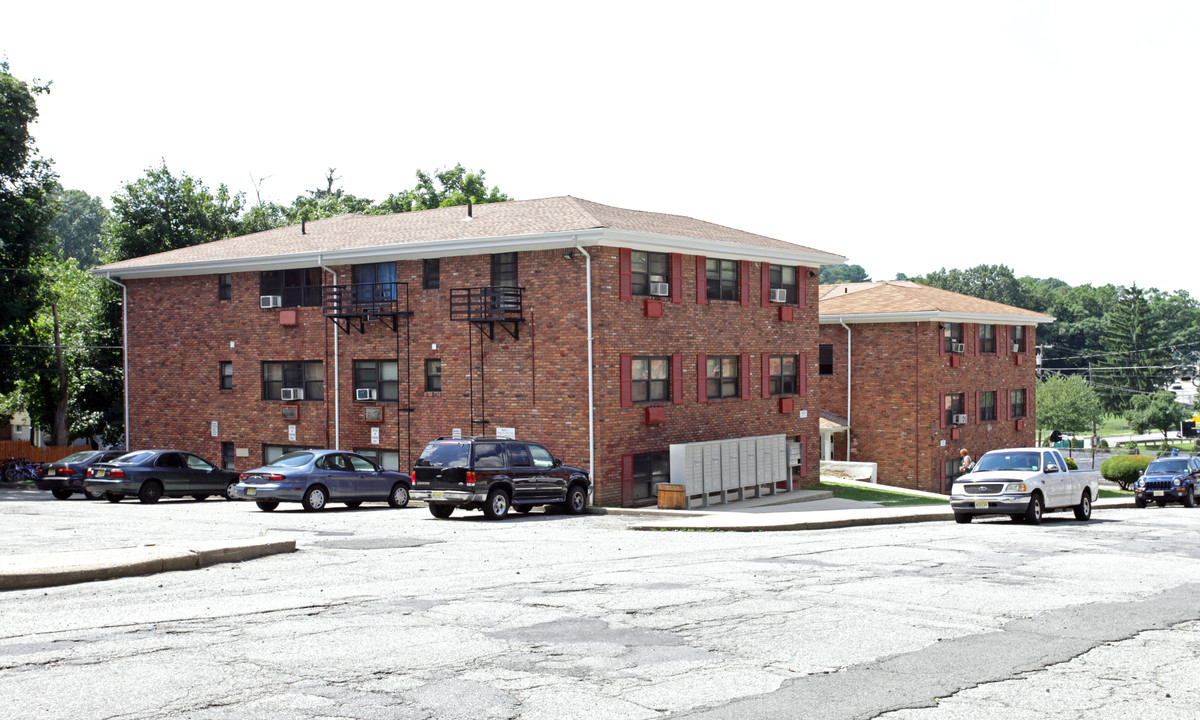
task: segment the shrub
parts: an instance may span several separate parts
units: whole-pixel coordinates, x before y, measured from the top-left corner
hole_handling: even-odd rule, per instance
[[[1064,459],[1069,470],[1078,470],[1078,464],[1073,458],[1068,457],[1064,458]]]
[[[1108,449],[1110,446],[1107,440],[1102,438],[1099,442],[1099,448]]]
[[[1100,470],[1102,477],[1112,482],[1116,482],[1124,490],[1130,490],[1142,471],[1149,465],[1153,458],[1143,455],[1121,455],[1111,457],[1103,462]]]

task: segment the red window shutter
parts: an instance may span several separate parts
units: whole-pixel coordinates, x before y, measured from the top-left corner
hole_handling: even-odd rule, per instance
[[[946,428],[946,418],[945,405],[946,395],[942,393],[939,397],[939,405],[938,407],[939,423],[940,428]]]
[[[672,379],[672,403],[677,404],[682,403],[684,394],[683,371],[683,365],[684,355],[675,353],[672,357],[671,369]]]
[[[981,393],[983,392],[976,390],[976,405],[975,424],[979,424],[982,420],[981,416],[982,412]]]
[[[1025,335],[1026,335],[1025,354],[1028,356],[1032,354],[1034,343],[1034,332],[1035,326],[1026,326]]]
[[[1010,399],[1008,395],[1008,391],[1000,388],[997,392],[997,419],[1003,421],[1009,420],[1010,408]]]
[[[1034,393],[1032,392],[1032,388],[1024,388],[1026,408],[1026,418],[1034,419]]]
[[[683,298],[682,268],[683,264],[682,259],[682,255],[678,253],[670,253],[670,274],[671,300],[676,303],[681,302]]]
[[[998,325],[996,329],[997,341],[998,345],[997,350],[997,354],[1003,356],[1009,355],[1011,347],[1007,340],[1008,331],[1007,330],[1008,326],[1004,325]]]
[[[703,256],[696,256],[696,304],[707,304],[706,264],[706,258]]]
[[[751,399],[751,382],[750,378],[751,368],[751,356],[747,352],[740,355],[740,373],[741,395],[741,399]]]
[[[740,293],[740,305],[745,306],[750,306],[750,290],[751,284],[750,280],[751,266],[750,261],[740,261],[739,275]]]
[[[697,354],[697,402],[707,402],[707,355],[703,354]]]
[[[764,352],[761,357],[761,367],[762,371],[761,380],[761,398],[766,399],[770,399],[770,355]]]
[[[809,448],[808,445],[808,434],[801,434],[799,437],[799,441],[801,445],[800,472],[802,476],[807,477],[809,464],[808,463]]]
[[[769,297],[770,292],[770,263],[763,262],[761,265],[761,279],[760,284],[761,298],[760,303],[762,307],[770,307]]]
[[[632,299],[631,249],[626,248],[621,248],[619,251],[619,297],[623,300]]]
[[[938,323],[935,327],[936,332],[935,334],[938,345],[938,354],[943,357],[946,353],[946,346],[944,330],[942,327],[943,323]]]
[[[962,399],[962,413],[968,417],[968,422],[971,415],[970,394],[966,392],[961,392],[960,395]]]
[[[622,505],[629,506],[633,500],[634,478],[634,454],[626,454],[622,456],[622,471],[621,476],[622,486]]]
[[[808,374],[807,353],[799,353],[797,358],[798,390],[800,396],[808,396],[808,391],[807,383]]]
[[[808,274],[809,268],[801,266],[797,268],[797,280],[798,308],[807,308],[807,294]]]
[[[620,354],[620,398],[621,406],[625,407],[632,406],[632,355],[628,354]]]

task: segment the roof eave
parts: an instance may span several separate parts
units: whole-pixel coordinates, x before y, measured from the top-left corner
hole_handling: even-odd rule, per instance
[[[819,324],[825,325],[850,324],[918,323],[923,322],[957,322],[1018,325],[1035,324],[1046,324],[1055,321],[1056,317],[1044,315],[1031,315],[992,313],[977,313],[946,311],[924,311],[871,313],[851,314],[819,313]]]

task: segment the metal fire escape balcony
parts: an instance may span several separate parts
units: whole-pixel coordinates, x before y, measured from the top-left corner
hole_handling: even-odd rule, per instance
[[[353,328],[364,334],[366,323],[377,320],[396,333],[398,329],[398,318],[412,314],[408,304],[408,283],[382,282],[333,285],[322,286],[322,304],[324,316],[348,333]]]
[[[492,286],[472,288],[454,288],[450,290],[450,308],[452,321],[467,321],[476,324],[487,337],[494,340],[494,328],[497,324],[515,339],[519,339],[519,326],[524,321],[523,312],[523,288],[507,286]]]

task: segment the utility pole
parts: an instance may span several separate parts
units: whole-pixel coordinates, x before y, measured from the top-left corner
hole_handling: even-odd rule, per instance
[[[59,390],[55,408],[54,427],[54,445],[61,447],[69,445],[67,427],[68,387],[67,371],[64,361],[61,342],[57,307],[57,303],[52,303],[52,310],[54,325],[54,338],[59,384]]]

